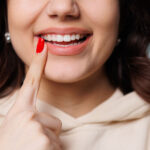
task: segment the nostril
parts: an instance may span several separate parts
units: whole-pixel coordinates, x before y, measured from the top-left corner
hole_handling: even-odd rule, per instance
[[[66,20],[74,20],[79,18],[79,16],[69,15],[67,15],[65,16]]]
[[[50,15],[51,18],[57,18],[57,15]]]
[[[74,20],[80,18],[69,14],[67,15],[63,14],[65,15],[60,15],[59,17],[56,13],[55,15],[48,15],[53,19],[60,17],[62,20],[66,20],[66,21],[70,20]]]

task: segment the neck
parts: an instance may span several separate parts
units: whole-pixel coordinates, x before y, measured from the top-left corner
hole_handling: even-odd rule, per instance
[[[71,83],[59,83],[48,80],[44,78],[42,79],[39,90],[38,94],[38,98],[41,100],[46,102],[58,108],[74,117],[78,117],[87,113],[93,109],[95,107],[100,104],[112,95],[115,89],[109,82],[108,79],[104,73],[99,72],[95,74],[86,79],[79,82]]]

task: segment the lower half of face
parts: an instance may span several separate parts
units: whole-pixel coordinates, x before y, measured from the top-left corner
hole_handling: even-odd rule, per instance
[[[37,37],[36,33],[43,30],[48,28],[52,28],[56,27],[61,28],[68,27],[81,28],[90,32],[90,36],[83,41],[84,46],[81,46],[82,50],[77,53],[67,53],[67,55],[55,54],[55,47],[51,53],[51,49],[52,48],[48,48],[48,57],[44,71],[44,75],[47,79],[59,82],[74,82],[82,80],[88,77],[102,69],[105,63],[111,54],[115,46],[118,33],[119,19],[119,5],[117,0],[82,0],[76,2],[80,16],[80,18],[69,21],[61,21],[59,17],[54,18],[50,17],[47,10],[51,8],[51,1],[47,0],[45,2],[38,0],[8,0],[8,21],[12,44],[18,56],[23,60],[25,64],[29,66],[31,63],[32,57],[35,52],[35,48]],[[72,49],[69,51],[75,51],[79,49],[77,48]],[[60,12],[58,6],[55,12]],[[50,42],[46,42],[49,47]],[[70,1],[66,0],[67,4]],[[60,5],[58,3],[56,6]],[[54,10],[55,5],[53,5]],[[57,0],[54,1],[57,3]]]

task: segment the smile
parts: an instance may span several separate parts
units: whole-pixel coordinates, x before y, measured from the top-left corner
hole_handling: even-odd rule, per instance
[[[81,29],[72,29],[68,28],[70,29],[58,29],[54,31],[55,30],[45,30],[42,34],[41,32],[40,37],[44,39],[47,44],[47,45],[49,52],[55,55],[64,55],[66,56],[75,55],[79,54],[85,50],[89,42],[88,42],[91,37],[92,34],[85,31]]]

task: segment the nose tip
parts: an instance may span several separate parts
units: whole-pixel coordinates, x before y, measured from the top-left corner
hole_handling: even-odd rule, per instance
[[[66,19],[70,18],[68,19],[71,19],[79,17],[79,9],[75,1],[73,0],[51,0],[48,5],[47,9],[48,15],[52,18]]]

